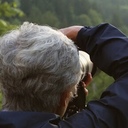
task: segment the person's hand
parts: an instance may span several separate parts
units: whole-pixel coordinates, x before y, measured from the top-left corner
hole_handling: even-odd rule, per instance
[[[85,82],[84,80],[82,85],[84,88],[86,96],[88,95],[88,91],[87,86],[91,83],[92,79],[92,77],[91,73],[88,73],[86,77],[86,78]]]
[[[80,30],[83,26],[71,26],[69,27],[68,27],[60,29],[58,30],[60,31],[69,38],[75,42],[76,40],[77,35]]]

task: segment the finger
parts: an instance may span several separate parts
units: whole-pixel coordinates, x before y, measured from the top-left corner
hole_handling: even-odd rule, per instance
[[[87,85],[83,82],[82,81],[82,85],[84,89],[86,95],[88,95],[88,89],[86,87]]]
[[[90,84],[92,80],[92,76],[91,73],[87,73],[86,79],[87,80],[83,81],[86,85],[86,86]]]
[[[88,89],[84,88],[86,96],[88,96]]]

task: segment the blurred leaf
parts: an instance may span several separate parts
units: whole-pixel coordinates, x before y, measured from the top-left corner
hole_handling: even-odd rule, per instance
[[[16,2],[14,1],[9,3],[5,1],[3,1],[1,2],[0,0],[0,35],[6,33],[6,31],[8,31],[16,27],[18,25],[13,25],[17,22],[18,24],[17,18],[19,17],[23,17],[24,15],[23,11],[21,11],[18,7]]]
[[[5,3],[1,3],[0,6],[0,17],[11,17],[19,15],[17,16],[23,16],[24,14],[21,10],[17,8],[16,2],[14,2],[11,4],[7,3],[9,2],[3,2]]]
[[[3,27],[7,27],[7,24],[4,20],[0,19],[0,26]]]

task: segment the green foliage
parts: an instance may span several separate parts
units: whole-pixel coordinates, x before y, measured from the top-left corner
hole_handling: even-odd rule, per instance
[[[88,25],[92,25],[93,23],[97,24],[101,22],[102,22],[102,16],[95,10],[90,10],[91,6],[89,1],[79,0],[60,0],[62,1],[54,0],[37,0],[39,1],[32,0],[28,0],[26,3],[26,0],[21,0],[21,9],[25,12],[26,16],[24,19],[29,21],[34,22],[41,24],[47,24],[51,26],[57,27],[63,27],[75,24],[81,24],[85,25],[86,21],[88,24]],[[51,22],[52,21],[54,22]]]
[[[0,35],[5,33],[9,30],[14,29],[12,28],[17,27],[15,25],[11,25],[11,24],[1,19],[0,20]]]
[[[74,18],[75,22],[75,24],[85,25],[86,23],[87,26],[91,26],[92,25],[92,21],[89,17],[89,16],[85,14],[80,14],[82,15],[77,16]]]
[[[114,25],[119,28],[126,34],[128,34],[128,20],[127,16],[128,12],[128,1],[126,0],[116,0],[116,3],[115,0],[100,0],[94,1],[96,0],[90,0],[90,1],[93,5],[94,8],[93,9],[99,10],[99,12],[102,16],[104,22],[108,22]]]
[[[103,20],[101,15],[99,14],[101,13],[99,13],[93,9],[90,9],[88,12],[88,16],[90,17],[91,21],[92,24],[95,25],[102,23]]]
[[[101,71],[95,75],[92,82],[91,83],[88,87],[87,87],[89,91],[89,95],[87,97],[87,101],[89,101],[93,99],[99,99],[103,91],[113,82],[114,82],[114,79],[103,72]]]
[[[4,2],[0,1],[0,35],[5,33],[7,31],[12,29],[16,27],[16,25],[15,25],[18,20],[17,19],[16,21],[17,17],[22,17],[24,15],[22,11],[19,9],[18,8],[16,2],[9,3],[5,1]]]
[[[98,1],[92,0],[66,0],[59,0],[61,1],[55,0],[37,0],[39,1],[31,0],[20,0],[21,9],[23,10],[26,15],[26,17],[24,17],[23,21],[26,20],[40,24],[45,24],[59,28],[62,27],[79,24],[82,25],[96,25],[103,22],[108,22],[118,27],[124,32],[127,34],[128,32],[128,20],[127,16],[128,12],[128,1],[126,0],[117,0],[115,3],[115,0],[107,0],[109,1],[101,0],[96,0]],[[50,19],[54,18],[53,19],[53,20]]]

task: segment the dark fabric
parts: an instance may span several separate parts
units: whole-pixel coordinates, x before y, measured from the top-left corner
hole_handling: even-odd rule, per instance
[[[61,120],[58,115],[47,113],[25,112],[0,112],[0,128],[128,128],[128,39],[125,35],[112,25],[105,23],[106,24],[101,24],[95,27],[86,27],[82,28],[78,34],[76,44],[83,50],[89,53],[94,64],[102,70],[113,77],[116,81],[106,89],[99,100],[89,102],[86,108],[82,111],[70,117],[66,120]]]

